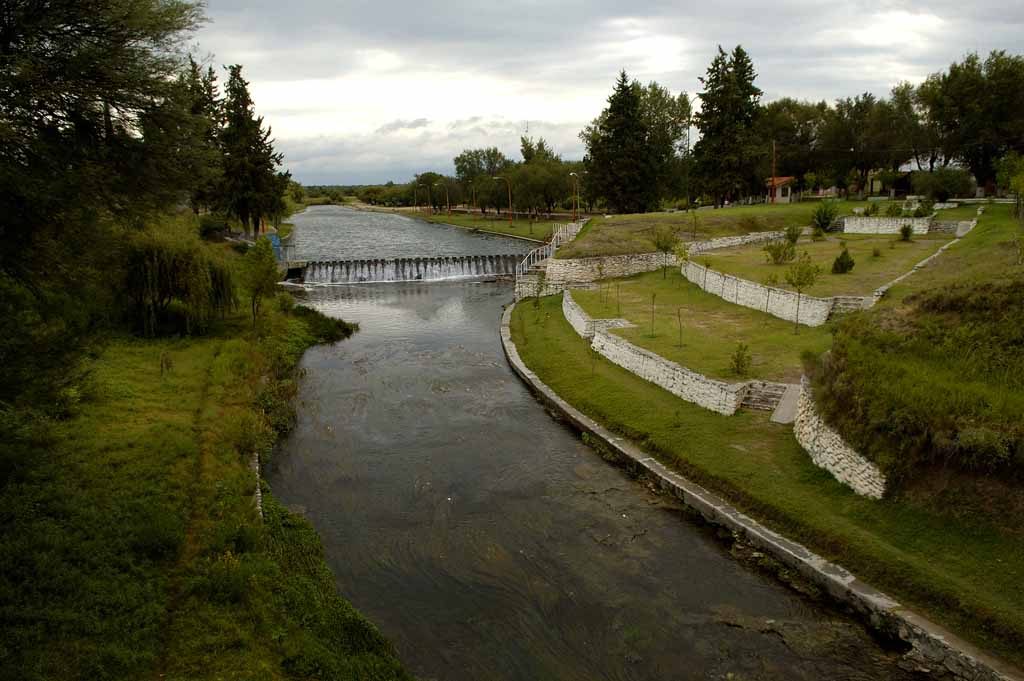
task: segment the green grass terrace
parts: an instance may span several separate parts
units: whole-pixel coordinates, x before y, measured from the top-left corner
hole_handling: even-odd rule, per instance
[[[911,500],[873,500],[860,497],[815,466],[795,440],[791,428],[768,422],[768,413],[742,412],[728,418],[690,404],[592,353],[563,317],[560,295],[543,298],[536,309],[531,301],[516,306],[510,328],[522,359],[537,376],[571,404],[615,432],[633,440],[666,465],[722,495],[741,510],[844,567],[918,611],[1019,665],[1024,653],[1016,643],[1024,633],[1024,556],[1018,536],[990,521],[938,513]]]
[[[812,213],[821,202],[808,201],[792,204],[763,204],[715,209],[707,208],[694,211],[662,212],[594,217],[575,240],[558,250],[556,258],[577,258],[652,252],[656,250],[653,240],[656,229],[666,227],[678,231],[681,237],[688,240],[699,240],[764,231],[782,230],[791,225],[810,226]],[[838,204],[841,216],[853,214],[853,208],[866,206],[868,202],[853,202],[845,201]]]
[[[373,208],[377,210],[396,212],[406,216],[434,223],[450,225],[466,229],[484,231],[540,241],[548,239],[556,226],[565,223],[569,219],[543,220],[533,220],[517,217],[510,224],[507,215],[499,215],[493,212],[487,214],[454,212],[449,216],[444,210],[430,214],[426,209],[404,208],[397,209]]]
[[[934,253],[954,237],[947,234],[935,234],[916,236],[909,242],[900,240],[898,235],[864,235],[831,234],[818,242],[803,236],[796,245],[797,254],[808,253],[814,263],[822,269],[816,284],[803,292],[809,295],[823,297],[847,295],[852,296],[867,296],[879,287],[910,271],[919,262]],[[790,289],[784,279],[789,264],[776,265],[769,262],[761,244],[747,246],[713,251],[695,258],[695,262],[721,272],[758,283],[766,283],[773,274],[777,281],[774,286]],[[844,242],[855,262],[853,270],[844,274],[832,274],[831,267]]]
[[[817,355],[830,348],[831,336],[827,327],[801,328],[795,334],[793,324],[758,311],[728,303],[686,281],[675,267],[663,272],[651,272],[627,278],[600,282],[598,290],[573,290],[572,297],[593,318],[624,318],[635,324],[634,328],[613,329],[612,333],[686,367],[711,377],[729,381],[739,381],[752,378],[772,381],[797,382],[801,374],[801,354],[807,350]],[[748,346],[751,359],[750,369],[746,375],[737,375],[732,369],[731,358],[740,343]]]

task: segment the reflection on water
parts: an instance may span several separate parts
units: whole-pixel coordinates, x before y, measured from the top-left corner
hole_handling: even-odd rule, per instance
[[[340,206],[312,206],[290,218],[295,226],[292,242],[295,247],[294,260],[348,260],[443,256],[518,254],[526,252],[537,245],[526,241],[484,234],[472,233],[456,227],[432,224],[395,214],[360,211]]]
[[[512,297],[507,285],[455,283],[354,286],[308,291],[309,302],[327,313],[361,323],[361,331],[345,343],[311,349],[305,357],[297,429],[283,444],[268,478],[277,496],[306,515],[320,533],[340,591],[381,627],[415,675],[430,679],[900,679],[893,657],[879,649],[856,623],[807,601],[731,559],[708,530],[692,525],[672,502],[655,495],[604,462],[543,410],[509,369],[502,354],[497,330],[501,305]]]

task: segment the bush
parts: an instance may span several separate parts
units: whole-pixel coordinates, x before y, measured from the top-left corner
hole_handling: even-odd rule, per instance
[[[751,357],[748,346],[741,342],[737,347],[731,358],[731,369],[734,374],[741,377],[747,376],[751,366]]]
[[[739,222],[739,226],[743,232],[747,233],[764,231],[764,226],[760,218],[756,216],[749,216],[749,215],[741,218]]]
[[[974,185],[973,179],[970,173],[964,169],[947,167],[938,169],[932,172],[920,171],[911,174],[911,183],[916,194],[922,195],[936,201],[943,202],[954,196],[968,196],[973,193]]]
[[[889,203],[886,208],[885,215],[888,217],[902,217],[903,213],[902,207],[899,203],[894,201]]]
[[[913,227],[909,224],[905,224],[900,227],[899,233],[901,241],[908,242],[912,240],[913,232]]]
[[[844,248],[839,256],[834,261],[832,265],[832,274],[844,274],[850,272],[856,263],[849,253],[848,249]]]
[[[199,216],[199,233],[201,238],[209,240],[214,240],[220,238],[229,231],[229,224],[226,216],[219,213],[210,213]]]
[[[812,225],[817,229],[823,232],[829,230],[838,217],[839,213],[838,206],[832,201],[824,201],[817,206],[812,216]]]
[[[785,229],[785,239],[790,243],[795,245],[798,241],[803,231],[801,227],[797,225],[791,225]]]
[[[878,247],[874,247],[872,251],[872,257],[877,258],[881,257],[881,251]]]
[[[878,202],[871,201],[865,208],[863,214],[864,216],[869,217],[874,216],[878,214],[880,209]]]
[[[787,239],[785,239],[768,242],[763,248],[769,263],[777,265],[785,264],[794,260],[796,256],[796,245]]]

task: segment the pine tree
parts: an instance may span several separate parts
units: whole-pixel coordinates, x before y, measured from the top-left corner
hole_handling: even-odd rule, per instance
[[[718,52],[701,81],[705,89],[700,94],[703,105],[695,120],[702,136],[694,148],[697,172],[706,191],[714,197],[716,204],[741,197],[759,189],[760,180],[751,171],[756,167],[753,131],[759,108],[759,100],[762,93],[754,84],[757,75],[749,55],[739,45],[728,55],[719,45]]]
[[[262,218],[278,218],[284,209],[283,196],[290,174],[275,171],[282,161],[282,154],[275,152],[270,128],[263,129],[263,117],[256,117],[247,81],[242,77],[241,65],[231,65],[229,70],[224,111],[225,125],[220,135],[223,163],[222,197],[226,210],[241,221],[247,234],[251,231],[258,235]]]
[[[626,73],[622,70],[606,108],[598,119],[581,134],[588,147],[586,162],[589,175],[588,180],[598,195],[602,196],[613,209],[620,213],[642,212],[657,207],[658,199],[656,168],[647,144],[648,130],[643,116],[641,86],[636,82],[630,82]]]

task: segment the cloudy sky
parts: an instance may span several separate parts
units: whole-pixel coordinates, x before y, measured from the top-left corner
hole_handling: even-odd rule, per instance
[[[718,43],[728,49],[740,42],[752,55],[766,101],[784,96],[828,100],[867,91],[882,95],[899,80],[919,81],[970,51],[1024,51],[1024,3],[1019,0],[965,0],[828,2],[820,0],[724,0],[696,3],[656,0],[565,2],[546,0],[411,2],[404,0],[207,0],[210,23],[195,36],[195,50],[216,64],[243,63],[260,114],[264,115],[295,178],[306,184],[344,184],[404,181],[420,170],[452,171],[451,158],[466,147],[495,146],[518,158],[518,140],[528,125],[530,135],[545,137],[565,159],[583,156],[577,132],[602,109],[619,68],[644,81],[655,80],[675,91],[694,93]]]

